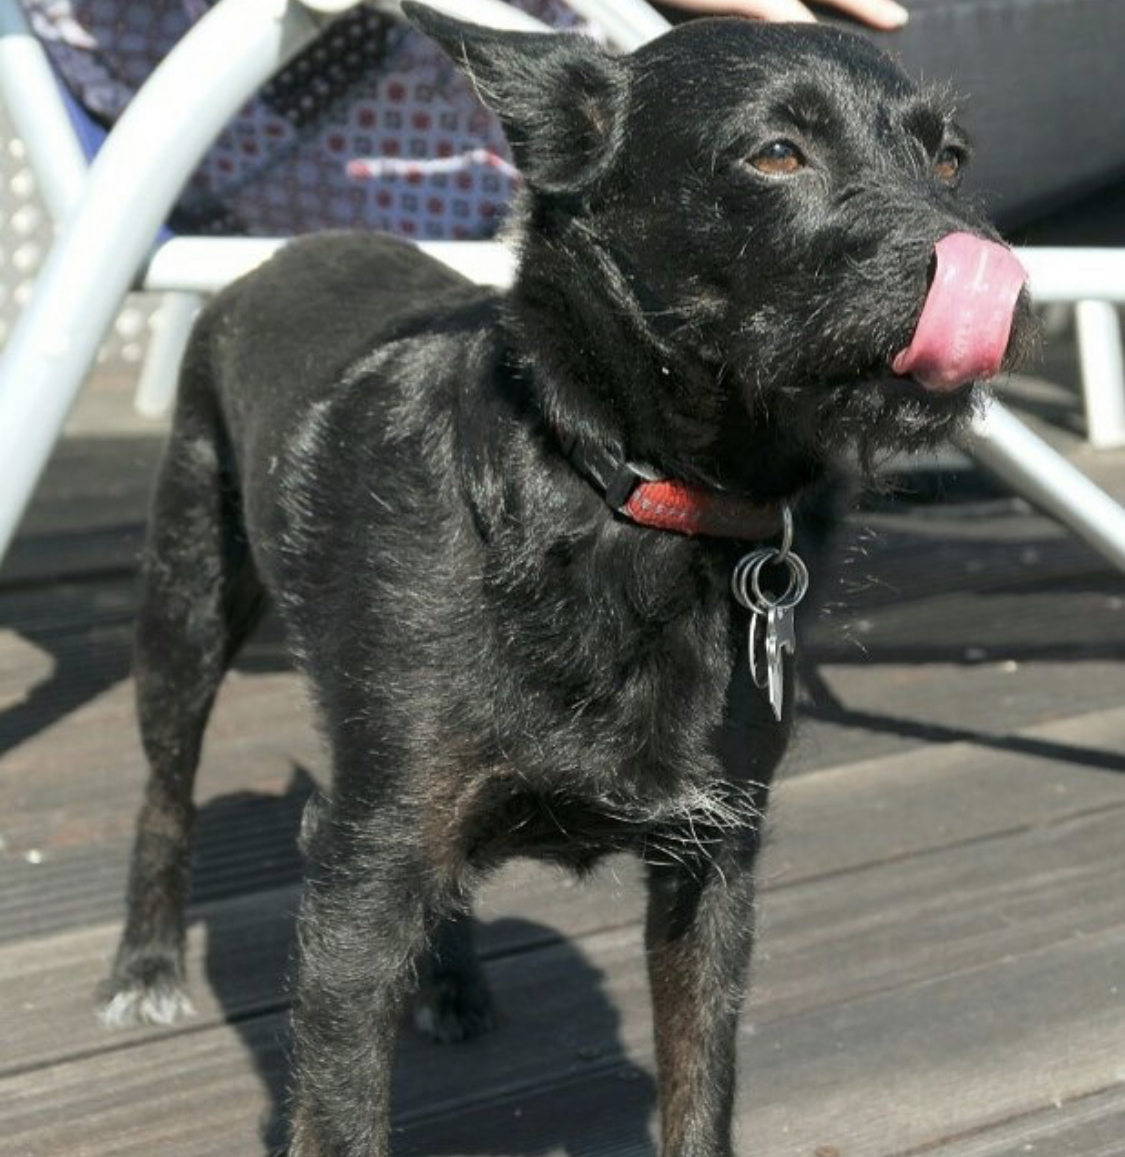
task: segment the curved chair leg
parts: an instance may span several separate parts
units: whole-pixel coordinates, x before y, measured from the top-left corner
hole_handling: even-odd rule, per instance
[[[61,221],[81,196],[87,176],[87,162],[60,96],[58,82],[44,48],[34,36],[18,0],[0,0],[0,97],[13,122],[17,135],[25,144],[40,193],[53,220]]]
[[[1125,446],[1125,361],[1123,357],[1122,334],[1116,305],[1105,301],[1087,300],[1078,302],[1075,308],[1077,339],[1086,417],[1088,442],[1095,448],[1106,449]]]
[[[1024,496],[1066,525],[1118,567],[1125,570],[1125,509],[997,402],[992,401],[974,423],[965,443],[967,449],[976,459],[1006,482],[1015,492]]]
[[[134,408],[142,417],[159,418],[169,410],[175,396],[179,367],[195,319],[204,303],[204,298],[198,294],[182,292],[168,292],[163,298],[153,320],[153,329],[134,396]]]
[[[148,254],[159,229],[195,165],[232,114],[290,56],[317,33],[318,19],[293,0],[221,0],[163,61],[123,115],[90,168],[82,200],[70,214],[41,271],[34,290],[0,358],[0,458],[4,472],[0,495],[0,559],[6,550],[107,327]],[[208,85],[198,86],[200,75],[208,77]]]

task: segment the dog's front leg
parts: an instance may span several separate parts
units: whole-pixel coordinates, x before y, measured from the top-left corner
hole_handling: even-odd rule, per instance
[[[390,1073],[400,1012],[415,977],[415,964],[435,924],[455,908],[456,884],[414,845],[406,824],[337,822],[330,817],[322,822],[310,849],[310,869],[299,916],[297,976],[293,1010],[294,1058],[295,1065],[290,1157],[386,1157],[388,1147]]]
[[[756,839],[749,834],[726,836],[710,855],[650,868],[646,944],[653,1006],[662,1134],[662,1157],[727,1157],[731,1152],[731,1117],[734,1088],[735,1035],[753,937],[753,864]]]

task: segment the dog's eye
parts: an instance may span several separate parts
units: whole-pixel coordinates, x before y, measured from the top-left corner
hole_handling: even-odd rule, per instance
[[[935,161],[935,172],[940,179],[947,183],[953,183],[959,176],[963,160],[962,151],[952,146],[947,146],[940,151]]]
[[[749,159],[749,163],[760,172],[772,175],[786,175],[794,173],[805,166],[806,162],[803,155],[796,145],[786,140],[778,140],[770,143]]]

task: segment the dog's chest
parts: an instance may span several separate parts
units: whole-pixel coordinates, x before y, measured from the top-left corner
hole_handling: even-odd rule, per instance
[[[746,620],[724,591],[688,599],[675,613],[659,623],[636,613],[635,604],[609,593],[604,599],[576,597],[561,615],[526,604],[530,621],[508,614],[495,669],[500,672],[494,721],[506,757],[537,785],[580,800],[607,818],[681,814],[687,818],[714,782],[758,781],[767,777],[783,748],[788,728],[774,720],[762,693],[752,685],[746,671]],[[564,630],[543,631],[544,622],[563,622]]]
[[[581,872],[608,854],[629,850],[654,863],[689,854],[705,854],[728,833],[754,830],[765,806],[765,795],[758,783],[733,784],[717,778],[704,783],[681,782],[663,786],[648,784],[612,785],[601,791],[590,783],[542,790],[523,782],[493,783],[488,793],[492,798],[478,810],[467,829],[465,849],[470,862],[485,868],[514,857],[540,859]]]

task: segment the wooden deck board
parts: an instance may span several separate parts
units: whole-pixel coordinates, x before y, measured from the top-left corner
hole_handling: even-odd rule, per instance
[[[1115,926],[1045,938],[1028,952],[995,945],[983,960],[944,970],[937,976],[770,1016],[768,1006],[757,1008],[739,1040],[744,1079],[738,1108],[743,1132],[765,1153],[796,1157],[828,1144],[843,1152],[872,1155],[905,1152],[1105,1087],[1118,1079],[1125,1007],[1118,990],[1125,932],[1120,916]],[[594,1121],[622,1112],[611,1083],[609,1104],[596,1105],[622,1066],[646,1073],[651,1065],[646,991],[637,965],[638,935],[630,928],[542,950],[532,970],[523,958],[500,960],[489,967],[499,992],[509,994],[500,1030],[488,1040],[455,1049],[440,1049],[406,1035],[400,1052],[396,1085],[399,1122],[417,1137],[408,1151],[457,1154],[493,1151],[514,1104],[541,1121],[548,1144],[564,1097],[567,1120]],[[217,1153],[216,1138],[242,1137],[269,1107],[271,1082],[280,1070],[280,1017],[261,1017],[246,1023],[191,1032],[7,1078],[0,1122],[13,1154],[119,1153],[126,1116],[143,1096],[143,1117],[167,1155]],[[909,942],[915,927],[890,925],[888,950]],[[187,1126],[207,1107],[208,1129],[201,1135]]]
[[[1125,1135],[1125,1081],[1106,1090],[1054,1105],[1044,1110],[1019,1116],[1007,1123],[954,1141],[941,1149],[941,1157],[1121,1157]]]

